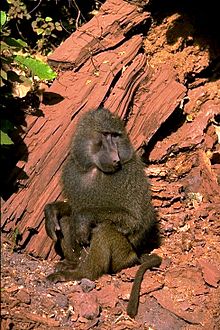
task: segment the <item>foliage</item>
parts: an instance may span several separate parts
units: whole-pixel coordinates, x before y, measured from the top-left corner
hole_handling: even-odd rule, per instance
[[[20,39],[16,39],[8,36],[8,30],[4,31],[4,27],[7,22],[7,16],[5,12],[1,11],[0,13],[1,21],[0,34],[1,32],[1,64],[0,87],[6,86],[11,87],[12,97],[13,95],[13,86],[17,86],[17,91],[20,87],[21,91],[23,86],[27,86],[20,95],[22,97],[26,96],[28,92],[32,89],[35,83],[34,79],[36,75],[40,80],[50,80],[56,77],[56,73],[45,63],[28,55],[28,47],[27,43]],[[3,119],[1,127],[1,144],[6,145],[14,144],[8,134],[13,128],[13,125],[11,125],[9,120],[5,120]]]
[[[91,12],[99,7],[103,1],[89,0],[86,1],[82,0],[58,0],[54,1],[48,0],[41,1],[29,0],[3,0],[1,4],[1,9],[7,13],[7,19],[8,27],[15,38],[21,38],[26,41],[29,46],[36,52],[46,55],[53,50],[64,40],[79,26],[86,22],[91,16]]]
[[[9,145],[13,144],[12,140],[11,139],[8,135],[8,132],[13,129],[13,126],[10,121],[6,120],[2,120],[1,124],[1,128],[0,132],[1,136],[1,144],[4,145]]]
[[[2,151],[1,156],[1,161],[3,177],[3,182],[1,186],[1,195],[4,199],[9,197],[11,188],[8,188],[11,184],[14,190],[14,182],[9,183],[8,177],[11,177],[11,171],[16,169],[16,165],[20,157],[19,150],[17,153],[17,145],[22,146],[28,155],[27,149],[22,140],[21,135],[24,131],[26,124],[26,114],[43,115],[40,111],[39,106],[42,95],[41,86],[42,82],[48,84],[48,82],[55,78],[56,74],[47,64],[47,55],[52,51],[76,29],[85,22],[91,15],[89,12],[101,5],[101,1],[91,0],[84,1],[80,0],[58,0],[54,1],[46,0],[2,0],[0,4],[0,25],[1,47],[1,68],[0,76],[1,108],[1,147]]]
[[[48,80],[53,79],[56,77],[56,73],[46,64],[41,61],[40,61],[29,56],[25,57],[20,55],[18,55],[14,57],[15,62],[26,67],[31,71],[32,71],[32,74],[37,76],[42,80]]]
[[[7,20],[6,13],[2,11],[0,13],[0,28],[2,31],[2,27],[6,22],[6,18]]]
[[[1,20],[0,26],[1,40],[1,62],[0,87],[7,85],[8,90],[12,97],[25,97],[29,91],[34,90],[36,81],[35,76],[42,80],[50,80],[55,78],[55,74],[47,64],[31,56],[35,54],[46,56],[50,52],[80,25],[88,19],[90,11],[97,8],[97,3],[95,0],[81,1],[76,2],[75,0],[39,1],[37,4],[35,0],[3,0],[1,4],[0,18]],[[6,138],[8,130],[1,134],[1,142],[9,144],[10,140]]]

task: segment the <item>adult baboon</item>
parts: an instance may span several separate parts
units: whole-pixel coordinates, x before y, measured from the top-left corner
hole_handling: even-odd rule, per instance
[[[132,291],[132,302],[128,310],[129,315],[135,316],[138,302],[139,286],[145,270],[160,265],[162,259],[156,255],[148,255],[144,257],[144,261],[140,258],[147,245],[150,232],[155,225],[156,217],[151,202],[149,186],[144,170],[144,166],[131,144],[122,121],[106,109],[101,108],[87,112],[81,119],[73,138],[69,157],[64,167],[62,176],[63,188],[65,196],[69,203],[56,202],[47,205],[45,209],[47,234],[55,241],[60,240],[64,256],[68,260],[63,269],[48,276],[51,281],[60,281],[80,279],[86,277],[94,280],[105,273],[114,273],[136,264],[141,264],[135,283],[135,287]],[[90,245],[88,255],[77,262],[81,252],[81,246]],[[69,261],[73,263],[75,268],[67,266]]]

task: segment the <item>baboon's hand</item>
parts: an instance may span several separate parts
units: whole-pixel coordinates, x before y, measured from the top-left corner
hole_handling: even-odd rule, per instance
[[[60,231],[60,226],[58,218],[58,210],[55,202],[50,204],[47,204],[44,209],[45,217],[45,225],[46,231],[48,235],[52,240],[56,242],[57,240],[57,232]]]
[[[83,276],[81,272],[76,270],[67,270],[56,272],[53,273],[48,276],[47,275],[47,280],[48,280],[55,283],[59,282],[72,281],[78,280],[82,279]]]
[[[51,274],[46,277],[46,279],[50,281],[55,283],[59,282],[63,282],[65,281],[65,277],[63,273],[64,272],[55,272]]]
[[[66,271],[67,270],[71,270],[75,269],[77,265],[77,261],[76,260],[70,261],[66,259],[59,261],[55,266],[55,267],[56,272]]]

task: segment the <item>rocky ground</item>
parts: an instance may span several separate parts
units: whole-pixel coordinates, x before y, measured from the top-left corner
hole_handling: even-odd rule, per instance
[[[37,259],[29,255],[21,253],[12,252],[13,246],[7,242],[3,242],[2,251],[2,263],[3,267],[2,278],[2,329],[91,329],[193,329],[218,329],[220,324],[219,303],[220,290],[219,285],[220,276],[219,261],[219,226],[217,222],[220,210],[209,209],[204,205],[198,205],[194,199],[184,212],[165,213],[161,215],[163,239],[162,246],[156,250],[163,258],[163,262],[159,270],[147,272],[142,283],[139,312],[135,320],[130,319],[126,314],[126,307],[132,283],[137,267],[124,270],[115,276],[105,275],[94,283],[84,279],[80,284],[71,282],[52,284],[45,281],[45,276],[53,271],[54,262]]]
[[[220,157],[219,144],[220,140],[219,65],[217,54],[219,50],[216,46],[214,37],[198,32],[198,25],[193,24],[192,17],[185,13],[173,10],[160,14],[153,8],[154,21],[145,39],[145,50],[149,57],[149,64],[155,68],[162,63],[171,63],[176,70],[179,81],[187,87],[187,95],[184,107],[185,116],[183,122],[179,121],[175,131],[168,131],[171,122],[167,122],[166,137],[157,142],[145,157],[149,164],[146,171],[151,181],[153,202],[158,211],[162,239],[161,246],[154,251],[163,257],[161,268],[146,272],[142,284],[139,311],[134,321],[126,315],[126,307],[137,266],[114,275],[106,275],[93,283],[85,279],[80,283],[48,283],[45,278],[53,269],[55,261],[45,261],[23,253],[15,252],[13,243],[5,238],[2,239],[2,257],[1,304],[2,329],[139,329],[169,330],[184,329],[194,330],[205,329],[220,329],[220,211],[219,187],[220,179]],[[182,144],[181,136],[187,137],[190,142]],[[211,121],[209,115],[213,111]]]

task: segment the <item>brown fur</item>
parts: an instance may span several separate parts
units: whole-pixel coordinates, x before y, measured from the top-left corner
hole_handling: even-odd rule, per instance
[[[63,268],[47,277],[53,281],[63,281],[80,279],[86,277],[93,280],[105,273],[116,273],[122,269],[141,263],[140,257],[147,245],[149,236],[156,223],[156,216],[151,201],[148,181],[144,173],[144,165],[135,153],[125,130],[123,122],[107,110],[101,108],[89,112],[81,119],[74,135],[69,158],[64,166],[62,178],[64,193],[68,200],[69,205],[56,204],[61,202],[50,203],[49,212],[47,205],[45,212],[47,233],[53,240],[61,242],[61,249],[66,260]],[[136,304],[129,303],[129,315],[135,316],[138,303],[139,287],[145,270],[159,265],[161,261],[160,257],[148,256],[136,277],[135,284],[131,295]],[[89,246],[89,252],[86,258],[81,256],[82,246]]]

